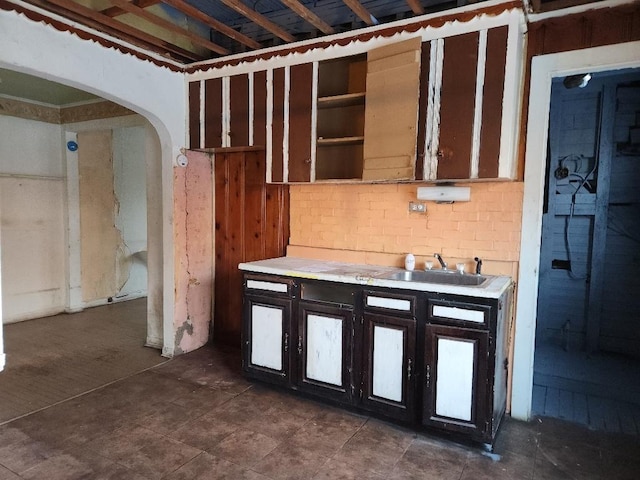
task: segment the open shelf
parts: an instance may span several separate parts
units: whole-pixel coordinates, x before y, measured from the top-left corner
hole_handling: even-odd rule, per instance
[[[349,137],[323,138],[317,138],[317,146],[321,147],[322,146],[352,145],[364,143],[364,136],[351,136]]]
[[[359,92],[357,93],[350,93],[338,95],[327,96],[318,98],[318,108],[339,108],[351,106],[364,104],[365,98],[365,92]]]

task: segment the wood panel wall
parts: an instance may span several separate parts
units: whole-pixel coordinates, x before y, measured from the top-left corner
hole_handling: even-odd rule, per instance
[[[239,346],[242,314],[242,276],[238,268],[239,263],[286,255],[285,251],[289,236],[289,191],[287,185],[266,184],[265,153],[261,150],[215,153],[215,286],[214,341]]]
[[[599,9],[533,23],[528,25],[526,69],[521,122],[522,127],[519,144],[518,178],[522,179],[524,175],[524,165],[530,82],[531,60],[535,56],[593,47],[640,40],[640,10],[637,3],[606,9]]]

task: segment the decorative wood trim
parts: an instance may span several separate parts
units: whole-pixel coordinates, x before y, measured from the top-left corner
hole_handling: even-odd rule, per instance
[[[106,118],[110,118],[136,114],[136,112],[132,111],[127,108],[109,101],[103,101],[101,102],[77,106],[64,107],[60,109],[61,123],[65,124]]]
[[[409,22],[402,22],[385,27],[376,27],[368,28],[363,32],[355,34],[338,35],[328,40],[301,42],[293,47],[281,47],[247,55],[237,55],[232,58],[203,62],[186,67],[185,71],[190,74],[230,66],[254,62],[258,60],[266,60],[277,57],[284,57],[294,53],[302,54],[314,50],[320,50],[335,46],[344,46],[357,42],[363,43],[375,38],[388,38],[402,32],[409,34],[428,28],[435,29],[440,28],[449,23],[467,23],[480,16],[495,17],[511,10],[521,11],[522,3],[514,0],[506,3],[482,8],[455,10],[445,16],[440,13],[429,15],[419,21]]]
[[[112,41],[88,31],[52,18],[39,12],[31,10],[22,5],[14,4],[6,0],[0,0],[0,9],[7,11],[13,11],[23,15],[32,21],[49,25],[59,31],[72,33],[85,40],[91,40],[107,48],[113,48],[121,52],[129,54],[139,59],[148,61],[158,66],[167,68],[173,71],[182,71],[183,67],[175,63],[160,60],[142,52]]]

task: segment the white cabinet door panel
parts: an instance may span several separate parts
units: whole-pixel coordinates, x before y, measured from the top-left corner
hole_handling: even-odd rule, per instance
[[[473,396],[474,365],[475,361],[474,342],[454,339],[438,338],[438,348],[436,392],[436,404],[435,411],[438,416],[448,417],[467,421],[471,421]]]
[[[252,340],[251,347],[251,364],[280,371],[283,369],[282,347],[283,327],[283,313],[282,309],[260,305],[252,305],[251,310],[251,336]]]
[[[404,342],[404,331],[397,329],[374,326],[373,351],[373,392],[374,396],[387,399],[398,402],[402,402],[403,372]]]
[[[342,347],[343,323],[342,319],[314,314],[308,314],[306,321],[306,378],[342,387]]]

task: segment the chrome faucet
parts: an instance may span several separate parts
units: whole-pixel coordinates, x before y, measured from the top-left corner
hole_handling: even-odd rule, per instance
[[[440,264],[442,269],[445,270],[447,270],[447,264],[442,258],[440,254],[436,253],[434,253],[434,257],[437,259]]]

